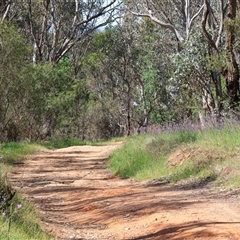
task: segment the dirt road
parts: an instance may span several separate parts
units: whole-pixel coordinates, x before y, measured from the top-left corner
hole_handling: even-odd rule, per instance
[[[168,185],[155,182],[145,182],[141,183],[112,176],[106,169],[106,159],[113,150],[119,147],[121,143],[113,143],[106,146],[83,146],[73,147],[57,150],[44,150],[30,157],[28,161],[22,164],[18,164],[12,174],[11,180],[40,210],[44,227],[58,239],[76,239],[115,240],[131,239],[138,240],[160,240],[223,239],[240,239],[240,195],[229,192],[217,190],[209,186],[198,188]]]

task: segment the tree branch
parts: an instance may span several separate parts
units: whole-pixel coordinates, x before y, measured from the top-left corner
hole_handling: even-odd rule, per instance
[[[145,14],[147,13],[143,14],[134,12],[128,9],[129,12],[136,16],[141,17],[146,17],[150,19],[154,22],[161,26],[161,27],[171,30],[174,34],[179,42],[182,42],[184,39],[179,32],[172,24],[166,23],[162,21],[161,21],[155,17],[150,14]]]
[[[204,4],[203,4],[196,14],[191,18],[189,25],[189,29],[191,29],[192,23],[199,15],[204,8]]]
[[[218,35],[216,42],[216,47],[218,47],[220,42],[221,36],[223,31],[223,27],[224,15],[225,14],[224,11],[223,0],[221,0],[220,3],[221,12],[220,21]]]
[[[201,26],[202,24],[202,30],[205,37],[210,47],[211,46],[217,53],[218,51],[218,49],[216,45],[211,36],[206,29],[206,26],[207,18],[209,14],[209,8],[210,8],[208,0],[204,0],[204,7],[202,21]]]
[[[53,62],[58,62],[74,45],[79,41],[80,41],[83,36],[83,35],[81,35],[77,37],[75,35],[81,25],[82,26],[91,22],[110,11],[109,9],[115,2],[116,4],[116,0],[113,0],[109,3],[101,8],[99,10],[96,14],[92,15],[93,16],[88,15],[88,17],[79,22],[76,21],[77,17],[77,12],[79,11],[79,7],[77,1],[78,0],[75,0],[75,13],[71,26],[67,35],[62,42],[62,43],[54,57]],[[105,23],[100,23],[95,27],[89,31],[83,32],[85,36],[85,33],[88,33],[101,26],[107,25],[107,21],[103,22]]]
[[[11,1],[9,1],[5,7],[6,9],[3,15],[1,22],[1,25],[3,23],[10,9],[11,3]]]

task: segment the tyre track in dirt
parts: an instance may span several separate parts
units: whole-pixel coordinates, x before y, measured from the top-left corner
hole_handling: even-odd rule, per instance
[[[205,186],[196,188],[177,185],[169,185],[155,181],[147,182],[139,182],[127,179],[121,179],[112,175],[106,168],[106,161],[110,154],[122,144],[120,143],[112,143],[105,146],[76,146],[62,149],[41,151],[29,157],[27,161],[16,165],[10,177],[12,184],[28,198],[40,211],[43,227],[57,239],[66,239],[127,240],[160,240],[171,239],[175,240],[192,239],[240,239],[240,199],[239,194],[231,192],[217,190],[210,186]]]

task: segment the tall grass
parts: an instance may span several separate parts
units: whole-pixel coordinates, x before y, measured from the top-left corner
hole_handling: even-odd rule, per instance
[[[216,183],[222,183],[237,187],[240,186],[240,178],[236,178],[240,173],[240,159],[239,155],[240,145],[240,128],[236,126],[218,128],[203,131],[195,130],[164,131],[156,134],[152,133],[135,136],[128,139],[123,148],[116,151],[111,157],[108,163],[108,167],[115,173],[123,177],[129,177],[141,180],[148,179],[159,179],[172,182],[176,182],[184,180],[207,181],[212,181],[217,180]],[[169,161],[171,155],[180,161],[174,166],[169,166]],[[230,166],[234,170],[225,175],[223,174],[224,170]]]
[[[164,177],[168,174],[168,170],[165,166],[167,154],[171,152],[172,150],[177,148],[180,144],[195,141],[196,139],[196,133],[183,131],[177,134],[171,133],[166,133],[154,135],[155,134],[148,134],[140,135],[133,137],[129,138],[124,147],[116,151],[112,156],[109,161],[108,166],[114,173],[119,175],[123,177],[133,177],[139,179],[144,179],[160,177]]]

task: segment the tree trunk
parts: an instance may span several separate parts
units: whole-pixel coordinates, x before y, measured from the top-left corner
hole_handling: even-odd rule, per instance
[[[226,84],[227,92],[229,96],[230,100],[230,108],[235,108],[237,105],[239,101],[239,71],[234,52],[233,51],[233,46],[235,39],[235,35],[234,30],[232,26],[232,22],[236,17],[237,5],[237,1],[235,0],[229,0],[229,8],[227,16],[228,21],[228,25],[226,28],[226,43],[227,57],[226,59],[227,67],[225,75],[226,79]]]

